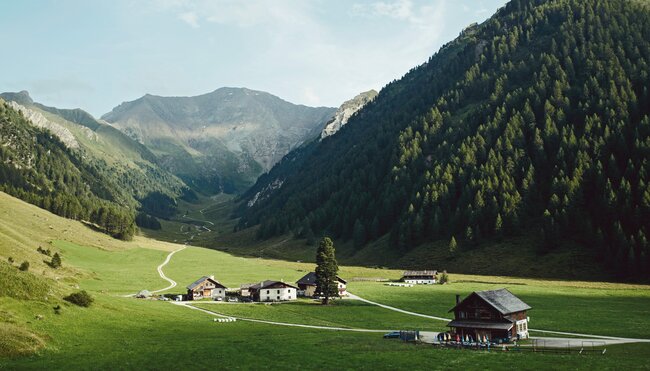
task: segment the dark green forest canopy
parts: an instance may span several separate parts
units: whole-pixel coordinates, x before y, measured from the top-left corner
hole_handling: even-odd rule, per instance
[[[524,231],[543,235],[545,251],[555,249],[561,239],[571,239],[597,253],[609,269],[631,277],[650,271],[650,253],[647,238],[650,228],[650,188],[648,170],[650,151],[650,13],[646,2],[619,0],[513,0],[483,24],[469,28],[425,63],[384,88],[377,98],[353,117],[340,133],[324,140],[290,171],[283,170],[283,186],[251,207],[242,208],[239,229],[261,224],[258,237],[264,238],[293,231],[302,234],[325,232],[342,239],[353,239],[357,247],[388,233],[392,247],[405,251],[426,241],[455,238],[471,244],[486,238],[507,237]]]

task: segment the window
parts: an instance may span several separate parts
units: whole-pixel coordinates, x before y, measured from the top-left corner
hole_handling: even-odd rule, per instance
[[[277,290],[277,294],[280,294],[280,290]]]
[[[280,296],[277,296],[277,300],[280,300]]]
[[[270,294],[270,290],[267,290],[267,294]]]

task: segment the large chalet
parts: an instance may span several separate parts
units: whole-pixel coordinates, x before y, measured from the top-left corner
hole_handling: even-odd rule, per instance
[[[508,342],[512,340],[528,338],[528,322],[527,311],[532,308],[506,289],[473,292],[461,302],[458,294],[456,298],[456,306],[449,311],[454,313],[456,318],[446,325],[451,328],[451,332],[463,338],[467,336],[475,340],[482,340],[486,338],[490,341],[497,341]]]
[[[204,276],[199,279],[188,286],[187,287],[187,300],[197,300],[205,298],[225,298],[227,288],[223,285],[214,279],[214,276]]]

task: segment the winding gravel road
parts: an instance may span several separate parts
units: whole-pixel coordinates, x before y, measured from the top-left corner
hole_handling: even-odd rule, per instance
[[[168,282],[169,282],[169,286],[168,286],[163,289],[152,291],[150,292],[153,294],[171,289],[172,289],[177,286],[176,285],[176,281],[166,276],[165,277],[165,272],[162,270],[164,266],[168,264],[174,254],[175,254],[180,251],[185,249],[188,246],[184,246],[179,249],[171,252],[170,252],[165,261],[156,268],[158,271],[158,275],[163,279]]]

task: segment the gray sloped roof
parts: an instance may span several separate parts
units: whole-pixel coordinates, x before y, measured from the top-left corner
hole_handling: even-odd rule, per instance
[[[226,287],[224,286],[217,281],[208,276],[204,276],[199,279],[188,286],[187,287],[188,290],[192,290],[198,286],[205,281],[208,280],[214,283],[215,285],[216,286],[224,288]]]
[[[285,282],[272,280],[266,280],[251,286],[250,285],[249,289],[257,290],[260,289],[264,289],[270,286],[277,285],[275,284],[280,284],[289,287],[298,289],[296,287],[292,285]]]
[[[531,307],[506,289],[478,291],[474,292],[460,303],[450,310],[450,312],[452,311],[466,300],[473,295],[477,295],[487,303],[504,315],[531,309]]]
[[[304,276],[296,282],[297,284],[310,285],[316,285],[317,283],[317,277],[315,273],[316,272],[309,272]],[[347,284],[347,281],[338,276],[337,275],[337,280],[343,284]]]
[[[412,270],[414,271],[406,271],[403,273],[403,277],[416,276],[418,277],[423,276],[436,276],[438,271],[434,270],[426,270],[418,271]]]

